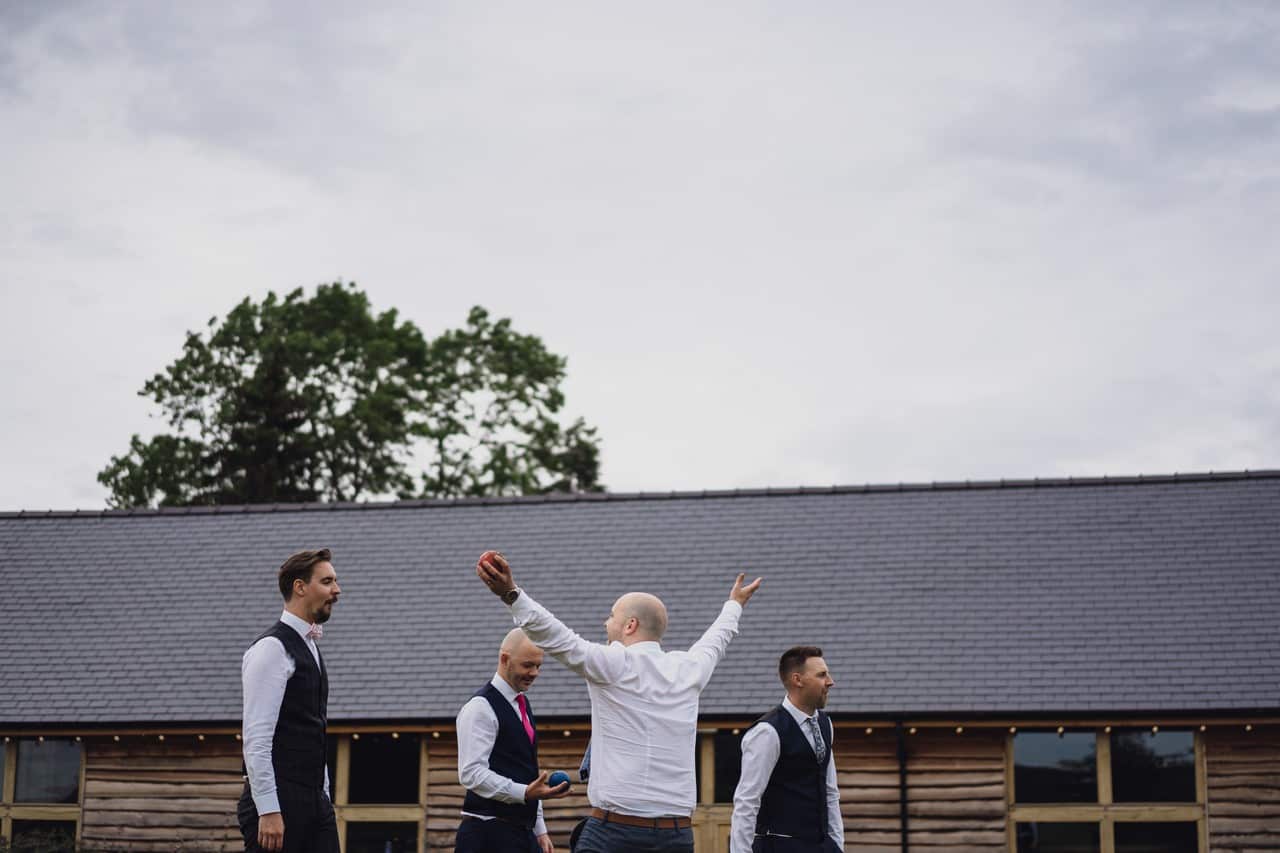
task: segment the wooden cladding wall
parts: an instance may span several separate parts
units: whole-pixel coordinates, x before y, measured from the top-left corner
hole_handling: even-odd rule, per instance
[[[979,730],[958,735],[948,730],[904,735],[907,752],[908,832],[911,848],[936,853],[1000,849],[1007,845],[1003,733]],[[858,853],[894,853],[901,850],[900,785],[896,738],[891,730],[879,729],[868,736],[859,728],[841,728],[835,745],[847,850]]]
[[[202,742],[191,736],[160,742],[87,740],[85,753],[81,848],[95,853],[159,851],[189,853],[219,853],[244,850],[234,813],[242,788],[240,743],[228,737],[213,738]]]
[[[440,737],[428,740],[428,770],[426,847],[431,851],[453,850],[464,794],[457,775],[457,746],[455,736],[449,732],[442,732]],[[538,748],[540,764],[544,770],[565,770],[574,782],[571,794],[566,797],[544,802],[544,818],[556,848],[567,852],[570,831],[590,808],[586,796],[586,785],[577,782],[577,770],[589,738],[588,732],[576,731],[566,738],[560,731],[540,730]]]
[[[1209,842],[1210,851],[1280,850],[1280,735],[1274,727],[1247,733],[1240,728],[1209,730],[1203,735],[1205,747]]]
[[[841,809],[845,827],[846,850],[858,853],[888,853],[900,850],[901,830],[899,815],[899,771],[896,742],[892,732],[865,735],[862,729],[838,728],[834,746],[834,756],[841,793]]]
[[[1004,732],[988,729],[970,729],[959,735],[950,730],[932,729],[907,737],[909,843],[912,849],[932,853],[951,853],[1003,849],[1007,846],[1006,825],[1005,740]]]

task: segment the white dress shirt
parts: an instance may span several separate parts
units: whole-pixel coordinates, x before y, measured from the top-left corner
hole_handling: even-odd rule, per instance
[[[523,591],[510,608],[514,621],[539,647],[586,680],[592,710],[591,767],[587,794],[592,807],[643,817],[690,816],[696,803],[695,746],[700,695],[737,630],[742,607],[732,600],[726,602],[716,620],[689,650],[665,652],[657,642],[596,644],[582,639]]]
[[[244,653],[242,661],[243,707],[243,753],[253,800],[260,816],[280,811],[275,777],[271,759],[274,733],[288,680],[293,676],[296,666],[277,637],[269,636],[259,640]],[[279,620],[298,632],[319,666],[320,655],[314,640],[306,636],[312,625],[285,610]],[[330,796],[327,767],[323,775],[324,795]]]
[[[490,769],[489,760],[498,735],[499,722],[488,700],[481,696],[473,696],[463,707],[456,718],[459,781],[464,787],[487,799],[508,803],[524,803],[527,784],[514,781]],[[512,707],[518,719],[522,715],[517,701],[518,692],[499,675],[495,674],[490,682],[503,696]],[[542,835],[548,833],[543,816],[542,802],[538,801],[534,835]],[[461,814],[489,821],[494,816],[478,815],[464,810]]]
[[[743,738],[741,745],[742,756],[740,781],[735,791],[730,834],[730,853],[751,853],[761,800],[780,755],[781,749],[779,735],[772,725],[761,723],[751,728]],[[828,834],[840,849],[844,849],[844,828],[839,806],[840,796],[833,754],[826,772]],[[780,704],[792,717],[813,748],[811,729],[805,720],[817,718],[817,711],[811,717],[805,714],[786,698]],[[834,750],[834,726],[832,736]]]

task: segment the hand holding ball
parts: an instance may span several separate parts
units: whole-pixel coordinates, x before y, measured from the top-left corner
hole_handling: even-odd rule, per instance
[[[558,770],[550,774],[548,781],[548,785],[553,788],[558,788],[561,784],[566,784],[570,782],[570,778],[566,772]]]
[[[495,569],[500,569],[501,567],[495,558],[501,558],[500,552],[492,550],[487,550],[479,557],[478,563],[485,564]]]

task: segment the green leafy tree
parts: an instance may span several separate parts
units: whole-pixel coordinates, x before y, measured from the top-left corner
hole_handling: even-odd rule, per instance
[[[430,340],[393,309],[375,315],[366,296],[355,285],[322,284],[309,299],[300,288],[281,299],[271,292],[259,303],[246,298],[221,321],[211,319],[204,334],[188,333],[180,358],[147,382],[140,393],[160,406],[169,430],[145,441],[135,434],[125,455],[113,457],[97,478],[110,490],[109,505],[127,507],[363,499],[376,496],[449,497],[599,490],[599,453],[595,430],[580,420],[561,426],[566,359],[548,351],[539,337],[517,333],[508,319],[492,320],[483,307],[472,308],[465,325]]]

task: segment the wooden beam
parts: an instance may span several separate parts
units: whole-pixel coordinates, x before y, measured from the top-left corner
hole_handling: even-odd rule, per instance
[[[428,772],[429,768],[429,758],[428,739],[422,735],[419,739],[420,747],[419,755],[420,767],[419,790],[419,804],[421,808],[421,818],[418,823],[418,834],[417,847],[418,853],[426,853],[427,848],[426,819],[428,804],[429,780]]]
[[[715,744],[714,735],[704,734],[699,737],[699,756],[701,772],[701,787],[699,799],[704,804],[713,804],[715,796]]]

